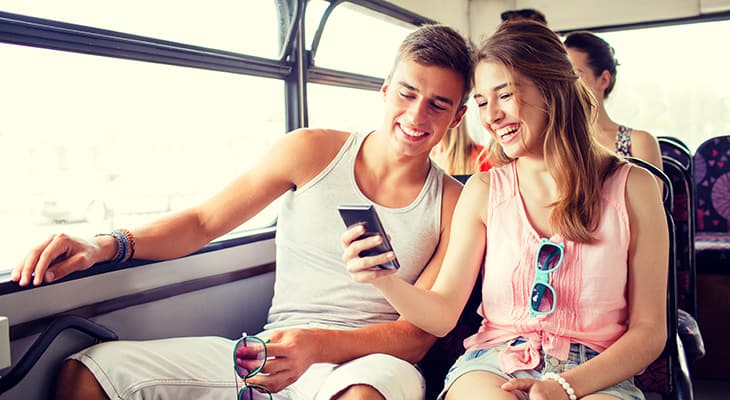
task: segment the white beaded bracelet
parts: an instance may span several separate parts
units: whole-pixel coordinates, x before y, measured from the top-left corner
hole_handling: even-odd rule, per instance
[[[548,372],[543,375],[542,380],[544,381],[549,379],[557,381],[562,387],[564,389],[570,400],[577,400],[577,396],[575,394],[574,390],[571,386],[563,377],[556,373],[552,372]]]

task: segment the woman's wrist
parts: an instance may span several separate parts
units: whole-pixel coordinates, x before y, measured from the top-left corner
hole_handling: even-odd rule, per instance
[[[577,400],[577,397],[573,388],[563,377],[556,373],[552,372],[548,372],[543,375],[542,379],[543,381],[552,380],[556,381],[562,388],[565,392],[569,399],[570,400]]]

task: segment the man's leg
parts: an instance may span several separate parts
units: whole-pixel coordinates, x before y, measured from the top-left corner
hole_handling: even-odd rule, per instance
[[[67,360],[64,363],[58,378],[56,389],[56,400],[108,400],[108,398],[94,376],[84,365],[77,361],[73,360]]]
[[[115,341],[98,344],[71,356],[60,376],[57,395],[59,399],[73,399],[77,398],[138,400],[153,399],[180,399],[217,400],[229,397],[236,398],[237,383],[232,358],[234,341],[218,337],[188,337],[146,341]]]
[[[371,354],[336,367],[324,382],[316,396],[316,400],[376,398],[392,400],[422,400],[425,394],[425,381],[423,377],[415,366],[405,361],[389,355],[381,354]]]

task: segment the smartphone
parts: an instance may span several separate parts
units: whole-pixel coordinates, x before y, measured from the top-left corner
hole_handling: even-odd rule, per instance
[[[378,255],[393,250],[386,233],[373,205],[339,205],[338,210],[344,222],[348,229],[354,225],[361,224],[365,226],[365,233],[358,238],[359,239],[371,236],[380,235],[382,239],[381,244],[373,248],[362,251],[359,255],[362,257]],[[383,269],[398,269],[400,266],[397,259],[393,259],[383,264],[376,266]]]

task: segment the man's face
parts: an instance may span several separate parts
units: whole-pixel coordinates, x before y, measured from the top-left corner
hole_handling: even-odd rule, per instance
[[[425,66],[410,60],[403,60],[397,64],[392,74],[382,88],[385,99],[385,128],[389,133],[390,138],[400,152],[410,156],[428,154],[433,146],[439,143],[446,130],[457,125],[466,109],[461,104],[464,89],[462,76],[449,68],[434,66]]]

